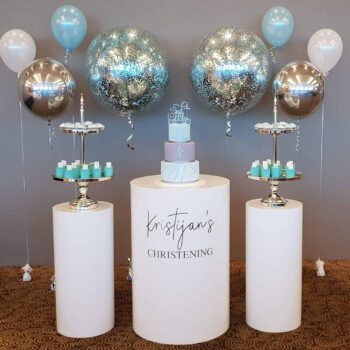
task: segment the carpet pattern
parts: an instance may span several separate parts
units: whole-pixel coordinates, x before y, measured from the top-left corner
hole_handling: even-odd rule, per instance
[[[278,334],[271,334],[255,331],[245,324],[245,293],[244,264],[233,262],[231,270],[231,326],[226,334],[210,342],[187,346],[169,346],[151,343],[137,336],[132,329],[131,283],[126,280],[127,266],[119,266],[116,270],[116,326],[112,331],[99,337],[84,339],[67,338],[57,334],[55,326],[55,307],[54,292],[50,291],[50,280],[54,269],[45,267],[36,267],[32,274],[33,280],[29,283],[21,282],[21,272],[19,268],[0,268],[0,350],[18,349],[23,350],[42,350],[99,349],[120,350],[134,349],[145,350],[167,349],[196,350],[205,349],[212,350],[233,349],[286,350],[293,349],[308,350],[325,349],[329,350],[336,349],[350,350],[350,260],[330,262],[326,264],[326,276],[322,278],[316,276],[313,263],[305,262],[303,266],[303,313],[302,326],[294,332]]]

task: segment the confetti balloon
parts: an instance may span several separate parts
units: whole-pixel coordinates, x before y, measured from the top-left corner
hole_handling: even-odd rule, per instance
[[[87,54],[87,77],[92,93],[97,101],[102,105],[117,115],[128,116],[136,112],[141,111],[157,102],[163,97],[168,84],[169,76],[166,58],[160,49],[156,37],[147,31],[139,29],[135,27],[125,26],[99,35],[93,40],[89,47]]]
[[[234,27],[229,26],[220,29],[204,38],[198,50],[194,56],[191,68],[191,76],[193,87],[199,98],[209,105],[212,109],[226,113],[228,115],[236,115],[244,113],[255,105],[259,101],[266,91],[271,77],[270,59],[268,50],[262,40],[252,32],[236,26]]]
[[[33,62],[23,70],[18,79],[18,89],[20,99],[29,110],[36,115],[45,119],[50,120],[62,113],[73,101],[76,94],[76,83],[72,75],[63,64],[51,58],[46,57],[38,59]]]
[[[311,63],[304,61],[293,61],[282,68],[275,78],[273,84],[273,88],[276,95],[279,107],[291,116],[302,117],[308,116],[318,108],[323,100],[324,96],[324,76]]]

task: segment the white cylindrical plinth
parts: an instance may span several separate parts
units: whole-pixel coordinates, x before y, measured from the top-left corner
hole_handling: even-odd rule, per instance
[[[257,330],[268,332],[285,332],[293,330],[299,327],[301,323],[302,262],[302,203],[289,199],[286,206],[281,208],[270,208],[263,205],[259,199],[246,202],[246,320],[248,325]]]
[[[146,339],[163,344],[190,344],[202,342],[218,337],[228,329],[229,323],[229,180],[221,177],[201,175],[200,180],[191,184],[174,185],[162,183],[159,176],[150,176],[136,179],[131,182],[132,234],[133,288],[133,326],[136,333]]]
[[[57,330],[61,335],[77,338],[93,337],[105,333],[114,327],[114,241],[113,218],[113,205],[105,202],[99,202],[99,208],[85,212],[79,212],[70,210],[67,203],[60,204],[53,207],[54,253],[56,292],[56,308]]]

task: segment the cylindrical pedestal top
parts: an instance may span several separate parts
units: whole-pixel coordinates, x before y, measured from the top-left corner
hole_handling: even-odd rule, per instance
[[[277,208],[268,208],[259,199],[246,202],[246,319],[249,326],[258,330],[268,332],[284,332],[293,330],[299,327],[301,322],[302,261],[302,203],[289,199],[285,207]]]
[[[105,202],[99,202],[99,208],[83,212],[69,210],[69,203],[63,203],[53,207],[54,251],[55,273],[57,330],[60,334],[70,337],[79,338],[92,337],[105,333],[114,327],[114,239],[113,220],[113,205]]]
[[[229,180],[214,176],[202,175],[199,181],[189,184],[168,184],[161,182],[159,175],[140,178],[131,181],[132,235],[133,291],[133,326],[136,333],[144,338],[155,342],[169,344],[189,344],[203,342],[217,337],[224,333],[229,326]]]

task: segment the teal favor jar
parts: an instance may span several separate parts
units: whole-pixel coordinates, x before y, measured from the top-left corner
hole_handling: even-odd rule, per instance
[[[254,161],[251,166],[250,171],[250,175],[256,177],[260,177],[260,162],[258,161]]]
[[[55,176],[58,178],[64,178],[64,174],[65,170],[64,164],[62,162],[58,162],[57,166],[55,170]]]
[[[106,162],[106,164],[104,168],[104,176],[107,177],[112,177],[113,175],[113,167],[111,162]]]
[[[67,165],[67,166],[64,173],[64,178],[71,179],[75,179],[75,178],[72,166],[71,165]]]
[[[273,164],[275,165],[272,165],[271,170],[271,178],[280,178],[281,176],[282,171],[281,170],[281,165],[277,164]]]
[[[261,168],[261,177],[268,178],[270,178],[271,174],[271,169],[267,162],[265,161],[264,161]]]
[[[285,174],[287,178],[292,178],[296,176],[296,169],[293,161],[288,161],[286,164],[285,170]]]
[[[90,177],[90,170],[88,164],[83,164],[80,170],[80,178],[83,179],[89,179]]]
[[[98,178],[102,177],[102,170],[100,166],[99,162],[94,162],[93,168],[92,171],[92,177],[94,178]]]

